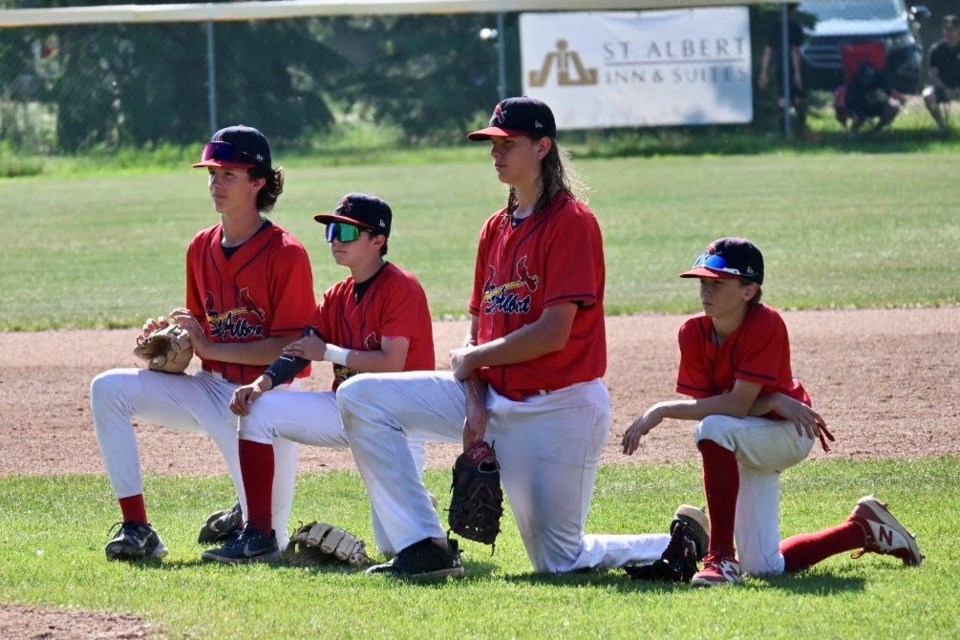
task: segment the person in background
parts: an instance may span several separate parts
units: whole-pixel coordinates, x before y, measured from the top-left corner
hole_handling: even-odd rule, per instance
[[[949,131],[946,115],[950,102],[960,100],[960,18],[956,15],[946,15],[943,20],[943,39],[933,45],[929,54],[928,69],[930,84],[924,88],[922,95],[926,106],[942,134]]]

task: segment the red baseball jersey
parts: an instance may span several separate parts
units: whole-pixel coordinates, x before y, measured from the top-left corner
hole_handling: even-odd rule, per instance
[[[488,219],[481,232],[476,264],[474,288],[468,311],[478,317],[478,345],[495,340],[536,321],[547,307],[564,302],[575,302],[578,307],[568,341],[563,349],[526,362],[480,369],[477,374],[502,395],[518,400],[545,390],[553,390],[602,377],[606,368],[606,346],[604,312],[605,267],[601,231],[593,212],[567,192],[559,192],[549,204],[514,228],[509,213],[503,209]]]
[[[311,266],[306,249],[293,235],[270,223],[242,245],[227,259],[221,246],[221,223],[199,232],[192,241],[187,252],[187,307],[205,329],[207,335],[212,341],[222,343],[246,343],[277,336],[299,336],[316,306]],[[238,384],[250,383],[266,370],[267,366],[244,365],[204,359],[202,364],[205,370],[220,373],[225,379]],[[307,368],[298,373],[298,377],[308,376],[311,370]]]
[[[741,325],[718,347],[713,338],[713,320],[705,315],[699,315],[684,322],[679,331],[681,357],[676,392],[696,398],[705,398],[731,391],[737,379],[762,384],[761,395],[779,392],[810,405],[810,398],[800,382],[792,376],[788,331],[781,315],[774,309],[762,304],[749,309]]]
[[[409,339],[410,343],[404,367],[404,371],[431,370],[435,369],[435,355],[431,316],[425,292],[415,276],[391,263],[387,263],[369,286],[358,304],[356,300],[354,279],[350,277],[330,287],[325,293],[310,322],[327,342],[347,349],[367,351],[380,350],[384,337]],[[334,390],[344,381],[357,372],[341,365],[334,365]]]

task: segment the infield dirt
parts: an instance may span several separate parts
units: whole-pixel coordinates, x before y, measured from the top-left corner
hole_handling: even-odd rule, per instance
[[[786,312],[796,377],[801,379],[836,437],[832,453],[824,454],[816,447],[814,455],[853,458],[960,454],[960,399],[956,382],[960,365],[960,308]],[[92,427],[88,394],[90,381],[98,372],[114,367],[139,366],[131,352],[136,330],[0,333],[0,451],[0,474],[103,473],[102,463]],[[613,400],[614,424],[604,456],[605,463],[672,462],[697,458],[692,442],[693,422],[667,422],[652,431],[632,458],[619,453],[620,436],[651,402],[676,396],[674,388],[678,358],[676,335],[682,316],[634,316],[607,318],[609,364],[606,379]],[[213,475],[226,473],[218,452],[208,437],[143,423],[137,426],[145,473],[163,475]],[[350,451],[302,446],[300,471],[354,468]],[[447,368],[447,352],[463,340],[467,322],[436,322],[437,368]],[[458,450],[452,445],[430,445],[428,466],[449,467]],[[321,363],[305,386],[311,390],[329,389],[331,371]]]

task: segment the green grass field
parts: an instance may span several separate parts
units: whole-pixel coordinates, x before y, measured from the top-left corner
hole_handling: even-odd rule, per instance
[[[905,569],[892,559],[870,555],[857,561],[838,556],[799,576],[748,580],[743,588],[704,590],[636,583],[619,572],[552,577],[533,577],[509,513],[497,552],[466,542],[467,579],[446,584],[417,586],[335,569],[313,572],[289,568],[202,566],[195,531],[207,513],[232,501],[227,478],[147,478],[149,508],[172,554],[161,564],[134,566],[104,561],[103,544],[118,513],[105,476],[0,477],[0,602],[131,613],[156,624],[170,638],[247,637],[345,637],[449,638],[478,637],[940,638],[960,635],[952,577],[958,564],[952,538],[960,523],[960,481],[955,457],[916,460],[812,461],[784,474],[783,534],[819,529],[843,520],[859,496],[875,491],[917,533],[928,559],[921,568]],[[721,235],[744,234],[758,242],[768,260],[765,300],[783,308],[933,306],[957,304],[959,225],[954,194],[956,155],[947,148],[911,153],[806,153],[585,160],[578,164],[605,232],[608,269],[607,310],[619,314],[691,311],[697,298],[677,276],[710,240]],[[182,303],[184,248],[196,231],[215,222],[203,172],[182,170],[0,180],[0,284],[7,300],[0,330],[132,326]],[[464,315],[478,228],[504,198],[480,146],[475,156],[393,166],[312,167],[298,161],[289,170],[287,188],[273,219],[302,237],[312,255],[318,292],[346,274],[331,262],[312,214],[329,209],[343,193],[357,189],[379,193],[394,206],[395,223],[389,258],[421,275],[437,318]],[[697,466],[681,464],[605,467],[601,472],[588,530],[608,533],[663,532],[678,502],[703,502]],[[303,475],[293,519],[328,519],[372,539],[363,485],[354,472]],[[426,476],[431,489],[446,502],[449,473],[439,469]]]
[[[948,638],[960,633],[952,576],[960,566],[953,539],[960,522],[960,492],[955,459],[936,458],[910,461],[809,462],[783,474],[783,531],[785,535],[820,529],[843,521],[861,495],[874,492],[917,532],[927,559],[920,568],[906,568],[896,559],[869,554],[858,560],[839,555],[801,574],[770,579],[748,579],[743,587],[705,590],[632,581],[621,571],[553,577],[532,576],[510,513],[493,556],[486,546],[465,542],[466,579],[422,586],[335,568],[318,571],[265,565],[233,567],[200,565],[196,531],[211,506],[228,501],[229,483],[222,479],[147,479],[153,520],[172,551],[163,562],[138,566],[104,561],[102,547],[116,510],[103,477],[3,478],[0,483],[0,601],[133,613],[161,626],[169,637],[199,638],[234,637],[540,638]],[[617,533],[665,531],[675,505],[702,495],[696,465],[624,465],[602,469],[587,531]],[[372,540],[362,483],[355,472],[305,475],[299,486],[294,519],[330,519]],[[427,483],[446,505],[448,473],[431,470]]]
[[[876,307],[956,305],[960,224],[955,205],[956,155],[938,153],[637,158],[584,161],[577,166],[591,190],[589,199],[604,227],[608,270],[607,311],[612,314],[692,311],[697,299],[676,274],[687,267],[710,240],[723,235],[749,235],[764,251],[767,263],[765,299],[782,308]],[[0,180],[0,287],[8,299],[0,330],[141,326],[143,319],[183,305],[184,249],[196,231],[218,221],[207,194],[205,173],[186,168],[172,173]],[[311,251],[318,292],[346,275],[333,263],[313,214],[330,209],[348,191],[376,192],[393,205],[395,218],[389,258],[422,277],[435,318],[464,316],[471,283],[476,237],[482,223],[506,198],[486,159],[486,149],[478,144],[475,161],[366,167],[290,168],[285,192],[272,218],[298,235]]]

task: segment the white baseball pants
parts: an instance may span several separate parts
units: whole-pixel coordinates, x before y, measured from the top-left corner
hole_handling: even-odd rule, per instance
[[[737,455],[739,474],[739,491],[737,499],[735,522],[735,543],[742,572],[753,575],[778,575],[784,572],[784,559],[780,551],[780,472],[806,459],[812,448],[814,439],[798,435],[794,424],[788,421],[776,421],[758,417],[737,418],[723,415],[714,415],[703,418],[695,431],[695,441],[710,440]]]
[[[271,444],[280,439],[292,440],[297,443],[321,447],[348,448],[349,444],[341,419],[334,391],[316,392],[293,392],[277,389],[265,393],[252,404],[248,415],[239,419],[239,434],[241,438],[264,444]],[[394,555],[400,550],[392,547],[375,510],[372,510],[372,524],[378,548],[382,553]],[[421,440],[408,440],[407,443],[421,478],[425,465],[425,443]]]
[[[237,385],[209,372],[201,371],[191,375],[174,375],[142,369],[112,369],[95,377],[91,385],[91,403],[96,434],[109,478],[118,499],[144,493],[142,467],[133,422],[137,419],[185,431],[208,434],[219,448],[232,479],[240,502],[245,514],[247,509],[239,461],[237,429],[237,417],[229,410],[229,402]],[[298,444],[289,440],[273,440],[276,470],[273,487],[273,523],[279,545],[284,546],[289,538],[287,526],[292,507],[298,460]],[[293,382],[291,388],[299,388],[299,383]]]
[[[485,439],[494,445],[501,467],[501,479],[513,509],[522,540],[535,571],[559,573],[583,569],[601,569],[621,566],[631,561],[650,562],[660,558],[669,541],[669,534],[585,535],[583,530],[592,498],[599,460],[611,426],[610,398],[604,384],[596,380],[515,402],[489,389],[487,399],[488,425]],[[344,383],[336,392],[346,432],[359,470],[393,548],[402,549],[428,537],[441,538],[447,534],[431,504],[406,443],[408,437],[461,444],[465,412],[465,387],[448,372],[408,372],[395,374],[358,375]]]

